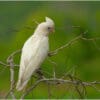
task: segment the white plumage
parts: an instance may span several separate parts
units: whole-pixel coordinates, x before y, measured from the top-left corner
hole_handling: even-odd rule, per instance
[[[20,62],[19,75],[18,82],[16,88],[19,91],[23,89],[26,85],[30,79],[30,78],[35,71],[41,66],[41,64],[44,60],[48,54],[49,48],[48,37],[49,33],[53,31],[54,27],[54,23],[53,20],[49,19],[51,18],[46,17],[46,21],[39,24],[36,29],[34,33],[25,43],[22,49],[21,61]]]

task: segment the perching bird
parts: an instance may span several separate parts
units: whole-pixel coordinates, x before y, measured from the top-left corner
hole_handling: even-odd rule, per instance
[[[22,90],[26,85],[30,79],[32,75],[32,74],[36,72],[36,70],[40,68],[42,62],[44,61],[48,54],[49,48],[48,37],[49,33],[53,32],[54,30],[54,24],[53,20],[47,17],[46,16],[46,21],[39,24],[36,29],[34,33],[25,43],[22,49],[21,59],[20,63],[19,74],[18,80],[16,88],[18,91]]]

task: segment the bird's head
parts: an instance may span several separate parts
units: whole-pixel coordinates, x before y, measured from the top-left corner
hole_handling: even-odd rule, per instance
[[[48,17],[46,17],[45,20],[45,22],[40,23],[37,27],[35,33],[38,34],[48,36],[48,34],[54,32],[54,24],[53,20]]]

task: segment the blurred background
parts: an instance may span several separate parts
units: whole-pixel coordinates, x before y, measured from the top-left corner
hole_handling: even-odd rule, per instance
[[[63,45],[71,40],[77,36],[81,33],[85,31],[89,31],[83,36],[86,38],[93,38],[100,37],[100,2],[98,1],[91,2],[85,1],[72,2],[68,1],[22,1],[8,1],[10,2],[6,1],[7,2],[0,1],[0,61],[4,61],[5,62],[7,57],[14,51],[21,49],[24,43],[33,33],[37,25],[33,20],[35,20],[39,22],[45,21],[45,17],[47,16],[53,19],[55,23],[55,33],[49,36],[50,40],[50,51],[54,50],[62,45]],[[49,59],[57,63],[56,67],[55,65],[56,72],[56,76],[59,77],[63,76],[64,73],[66,73],[71,70],[71,73],[75,73],[75,77],[76,76],[83,81],[100,81],[100,40],[96,40],[95,43],[93,41],[89,41],[79,40],[79,41],[72,45],[67,48],[66,48],[61,51],[56,55],[50,58]],[[65,86],[51,86],[52,98],[63,98],[61,99],[70,98],[78,98],[78,96],[72,88],[73,87],[67,88],[69,87],[65,88]],[[9,68],[5,68],[4,66],[0,65],[0,98],[4,97],[8,91],[10,87],[10,75]],[[48,98],[47,87],[45,84],[40,84],[31,94],[26,97],[27,98]],[[94,89],[90,87],[87,88],[87,96],[84,98],[88,98],[90,99],[94,98],[99,99],[100,97],[100,92],[98,92]],[[41,66],[43,70],[49,72],[52,76],[53,70],[53,65],[46,59],[42,66]],[[15,63],[19,64],[20,56],[19,54],[15,59]],[[16,66],[15,71],[16,74],[15,81],[17,81],[18,69]],[[74,28],[71,26],[80,26],[80,28]],[[33,78],[29,84],[34,83],[34,79]],[[20,95],[20,93],[16,93],[16,97]],[[50,77],[49,75],[45,74],[46,77]],[[99,85],[98,88],[100,87]]]

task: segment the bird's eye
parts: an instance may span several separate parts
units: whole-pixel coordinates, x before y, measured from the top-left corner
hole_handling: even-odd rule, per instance
[[[48,27],[48,29],[51,29],[51,27]]]

